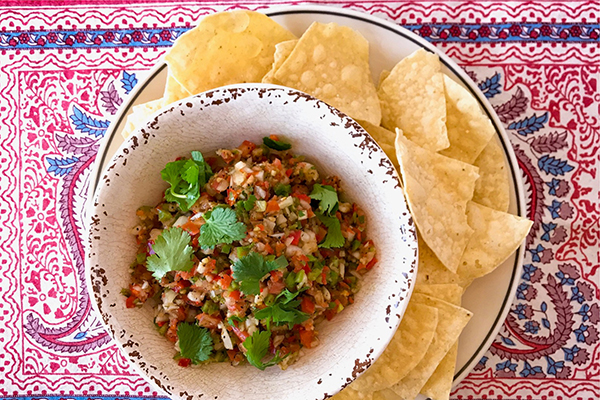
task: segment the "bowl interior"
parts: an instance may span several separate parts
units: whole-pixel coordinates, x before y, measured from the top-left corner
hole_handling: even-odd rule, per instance
[[[162,111],[122,145],[105,172],[97,190],[91,226],[88,264],[88,279],[93,291],[96,309],[125,355],[145,378],[174,398],[228,398],[263,399],[267,397],[305,400],[321,398],[335,393],[365,370],[383,350],[393,335],[410,297],[417,252],[415,229],[406,206],[395,170],[383,152],[358,124],[335,109],[301,92],[277,86],[252,84],[216,89],[187,99]],[[284,371],[275,367],[262,371],[248,365],[236,367],[223,363],[187,368],[177,367],[172,344],[156,332],[153,322],[154,311],[148,303],[141,309],[127,309],[120,290],[130,282],[128,267],[135,257],[137,247],[131,229],[137,224],[136,209],[143,205],[154,205],[160,201],[166,185],[159,174],[166,163],[197,149],[206,154],[221,148],[237,147],[244,139],[257,143],[270,134],[277,134],[293,144],[293,153],[303,155],[318,168],[322,176],[334,174],[340,177],[347,197],[360,205],[365,211],[368,223],[368,234],[377,247],[379,263],[365,278],[354,303],[333,319],[317,326],[321,343],[316,349],[306,350],[300,360]]]

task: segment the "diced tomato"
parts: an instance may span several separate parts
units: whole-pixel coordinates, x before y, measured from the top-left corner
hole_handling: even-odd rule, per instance
[[[174,320],[170,320],[170,324],[165,336],[168,340],[174,343],[177,342],[178,338],[177,333],[177,322],[179,321],[172,319]]]
[[[277,200],[271,200],[267,202],[266,208],[266,212],[274,212],[280,210],[280,208]]]
[[[256,227],[257,228],[261,231],[264,231],[265,229],[264,225],[262,224],[257,224]]]
[[[230,292],[228,297],[229,297],[236,301],[240,300],[241,296],[241,292],[239,290],[235,290],[231,292]]]
[[[226,149],[222,149],[219,154],[223,160],[228,164],[236,158],[232,151]]]
[[[301,237],[301,231],[297,230],[298,231],[293,231],[289,233],[289,237],[292,237],[293,239],[291,243],[293,245],[298,245]]]
[[[325,310],[324,314],[327,320],[330,321],[335,317],[336,313],[334,310],[330,310],[328,309],[329,310]]]
[[[233,362],[235,358],[235,357],[238,352],[237,350],[227,350],[227,354],[230,360],[231,361]]]
[[[126,308],[135,308],[135,303],[134,303],[137,298],[135,295],[130,295],[126,300]]]
[[[191,359],[187,358],[182,358],[178,360],[178,365],[182,367],[188,367],[191,363]]]
[[[327,234],[327,230],[324,227],[320,226],[319,226],[315,236],[318,243],[319,243],[325,238]]]
[[[269,135],[269,137],[270,139],[275,141],[279,141],[279,139],[277,135],[273,134]]]
[[[299,200],[303,200],[310,204],[311,200],[311,199],[308,195],[296,192],[291,194],[293,195],[291,196],[298,198]]]
[[[243,342],[244,341],[250,336],[246,331],[243,331],[236,327],[237,326],[232,326],[232,328],[237,337]]]
[[[245,140],[238,148],[241,152],[242,157],[246,157],[256,148],[255,144],[249,141]]]
[[[292,175],[293,171],[293,169],[289,168],[291,169],[287,169],[285,173],[288,178]]]
[[[196,248],[197,248],[199,244],[199,236],[197,235],[193,237],[192,242],[192,246]]]
[[[189,221],[187,222],[181,226],[182,229],[188,232],[192,235],[197,235],[200,231],[200,227],[193,222],[191,221]]]
[[[264,249],[266,253],[270,255],[274,253],[274,251],[272,247],[268,242],[266,245],[265,243],[265,247]]]
[[[301,304],[300,304],[302,312],[308,313],[309,314],[313,314],[315,310],[315,305],[311,299],[307,296],[304,296],[302,299]]]
[[[181,289],[186,288],[191,286],[191,282],[187,280],[179,280],[172,288],[172,290],[176,292],[179,292]]]
[[[176,273],[175,280],[177,281],[181,279],[189,280],[192,276],[194,276],[197,271],[197,265],[193,265],[195,266],[189,271],[179,271]]]
[[[280,159],[279,158],[275,158],[273,162],[272,161],[272,165],[278,169],[280,169],[282,168],[282,164]]]
[[[236,202],[238,197],[241,192],[241,190],[236,190],[229,188],[227,190],[227,195],[225,200],[226,202],[229,206],[233,206]]]
[[[283,281],[278,281],[276,282],[271,279],[267,282],[267,286],[270,294],[276,295],[280,293],[284,290],[286,286]]]
[[[278,242],[277,242],[275,246],[275,252],[277,256],[280,256],[282,254],[286,247],[285,244]]]
[[[326,275],[326,273],[322,272],[321,275],[321,282],[323,285],[327,284]]]
[[[227,274],[223,274],[220,278],[219,283],[221,286],[223,290],[224,290],[228,289],[232,281],[233,280],[231,276]]]
[[[311,348],[314,337],[314,331],[304,330],[306,329],[301,329],[299,330],[300,336],[300,340],[303,346],[309,348]]]
[[[275,282],[277,282],[281,280],[283,276],[283,272],[282,272],[278,270],[272,270],[274,271],[270,271],[271,279],[272,280]]]
[[[378,260],[375,258],[374,258],[366,265],[366,269],[368,270],[372,269],[375,264],[376,264]]]
[[[201,313],[196,316],[196,318],[199,322],[198,323],[200,326],[205,327],[209,329],[216,329],[221,321],[221,317],[216,317],[205,313]]]
[[[211,274],[212,272],[216,267],[216,260],[212,258],[209,258],[209,260],[206,264],[204,268],[205,270],[204,274],[205,276]]]

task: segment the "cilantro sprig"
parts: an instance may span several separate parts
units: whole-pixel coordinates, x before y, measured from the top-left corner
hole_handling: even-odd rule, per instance
[[[291,293],[287,288],[276,297],[274,304],[265,308],[255,312],[255,318],[260,319],[258,320],[267,319],[269,323],[271,321],[278,325],[288,324],[290,328],[307,320],[311,316],[297,309],[301,302],[295,298],[302,292]]]
[[[240,284],[241,291],[246,294],[256,295],[260,293],[260,280],[264,277],[271,271],[287,266],[287,262],[283,256],[273,261],[267,260],[261,255],[255,252],[250,252],[250,253],[236,261],[232,267],[233,272],[232,276],[235,281]]]
[[[325,185],[315,184],[309,198],[320,201],[319,206],[319,210],[324,214],[330,214],[336,211],[339,202],[338,195],[336,191],[333,187],[329,185]]]
[[[195,364],[208,360],[210,355],[213,350],[213,340],[208,330],[199,326],[188,323],[179,323],[177,330],[177,334],[179,341],[180,354],[184,358],[188,358]]]
[[[167,273],[171,271],[190,271],[194,264],[192,260],[193,249],[190,245],[191,237],[187,232],[180,228],[171,228],[164,230],[156,239],[152,247],[155,253],[147,258],[147,269],[152,272],[154,277],[159,280]]]
[[[165,192],[165,199],[169,202],[177,202],[183,212],[187,212],[200,196],[202,187],[206,184],[213,173],[211,168],[205,161],[201,152],[197,151],[191,151],[192,159],[183,159],[168,163],[161,172],[162,179],[169,183],[170,187]]]
[[[282,150],[287,150],[291,149],[292,145],[289,143],[284,142],[277,140],[275,140],[269,137],[263,137],[263,144],[268,147],[272,149],[281,151]]]
[[[200,246],[204,249],[212,248],[216,245],[221,243],[230,244],[234,241],[243,239],[246,235],[246,224],[237,221],[236,212],[230,208],[219,206],[204,215],[205,223],[200,230],[200,236],[198,242]]]
[[[271,333],[270,331],[259,331],[257,330],[243,342],[243,345],[246,350],[246,357],[249,363],[260,370],[264,370],[268,367],[276,365],[284,359],[277,354],[270,360],[264,363],[262,360],[266,356],[269,349]]]
[[[341,225],[339,220],[334,216],[332,217],[317,213],[316,214],[319,219],[327,228],[327,234],[324,241],[317,246],[324,248],[338,248],[343,246],[345,242],[345,238],[343,236],[341,232]]]

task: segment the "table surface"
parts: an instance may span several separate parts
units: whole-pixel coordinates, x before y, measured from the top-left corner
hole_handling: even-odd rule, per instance
[[[128,365],[91,311],[84,278],[84,235],[81,218],[89,176],[98,148],[120,104],[174,41],[176,35],[194,25],[197,18],[211,12],[239,8],[260,9],[289,2],[242,1],[198,2],[149,1],[137,4],[121,0],[1,0],[0,5],[0,298],[0,398],[151,398],[157,395]],[[495,2],[331,1],[319,3],[366,12],[396,22],[430,41],[451,56],[476,81],[504,123],[514,147],[526,190],[529,217],[535,222],[527,241],[524,272],[511,311],[493,345],[468,377],[450,395],[456,399],[600,399],[600,347],[599,194],[600,136],[599,95],[600,67],[600,4],[596,1],[501,1]]]

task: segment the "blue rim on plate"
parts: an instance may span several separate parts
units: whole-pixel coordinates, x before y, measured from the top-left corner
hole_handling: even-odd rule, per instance
[[[393,23],[371,15],[349,10],[331,7],[310,5],[311,6],[293,6],[261,11],[271,17],[301,15],[305,14],[333,16],[354,20],[380,28],[411,42],[420,47],[438,55],[443,65],[454,74],[476,99],[491,121],[495,129],[507,159],[513,188],[515,192],[516,212],[518,216],[526,216],[523,186],[519,172],[517,160],[507,135],[501,123],[482,93],[464,71],[446,55],[431,44],[408,30]],[[524,243],[517,250],[508,287],[496,318],[478,347],[455,373],[454,378],[454,385],[458,384],[471,370],[491,345],[510,309],[510,305],[515,295],[522,266],[525,249]],[[90,189],[88,193],[88,199],[92,198],[104,169],[104,165],[113,155],[108,153],[111,146],[132,107],[143,92],[168,66],[162,61],[151,69],[147,78],[140,84],[135,87],[128,101],[122,105],[115,120],[108,130],[103,143],[98,153],[91,176]]]

